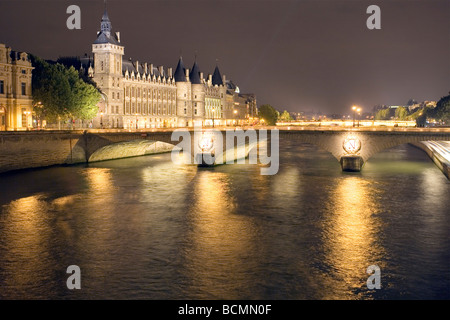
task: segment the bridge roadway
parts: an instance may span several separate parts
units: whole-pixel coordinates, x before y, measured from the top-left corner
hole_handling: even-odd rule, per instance
[[[95,130],[83,131],[39,131],[17,132],[0,132],[0,172],[28,168],[41,167],[50,165],[80,163],[122,158],[168,151],[180,142],[171,140],[174,129],[158,129],[124,130],[115,129]],[[450,128],[423,128],[381,127],[359,128],[321,127],[277,127],[280,140],[287,139],[316,145],[332,154],[341,164],[343,171],[360,171],[367,160],[376,153],[395,146],[408,143],[415,144],[425,141],[450,141]],[[260,129],[267,129],[269,141],[271,140],[270,130],[276,127],[240,127],[246,134],[248,129],[255,129],[258,134]],[[234,127],[220,127],[215,129],[222,133],[224,138],[227,131],[234,130]],[[179,130],[193,133],[193,128],[184,128]]]

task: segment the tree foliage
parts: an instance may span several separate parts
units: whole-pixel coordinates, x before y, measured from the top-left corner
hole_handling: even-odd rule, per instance
[[[32,84],[33,94],[33,102],[36,114],[40,117],[44,117],[51,121],[54,120],[80,119],[87,120],[94,118],[98,111],[97,104],[101,97],[99,91],[93,86],[85,82],[81,79],[78,71],[72,67],[68,68],[61,64],[51,64],[36,56],[32,56],[32,63],[34,67]]]
[[[289,112],[285,110],[284,110],[282,114],[281,114],[279,118],[280,120],[285,122],[292,121],[293,119]]]
[[[450,93],[449,95],[442,97],[437,103],[435,108],[428,111],[427,115],[430,117],[443,122],[447,124],[450,123]]]
[[[376,112],[375,116],[375,120],[388,120],[390,117],[390,109],[388,108],[384,109],[381,109]]]
[[[277,121],[278,117],[278,113],[279,114],[271,105],[266,104],[259,107],[259,118],[264,120],[268,125],[275,125]]]
[[[395,111],[395,118],[399,120],[406,120],[408,115],[408,111],[405,107],[399,106]]]

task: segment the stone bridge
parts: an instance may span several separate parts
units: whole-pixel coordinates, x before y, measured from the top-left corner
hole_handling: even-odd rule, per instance
[[[0,172],[29,168],[41,167],[53,165],[83,163],[144,155],[169,151],[180,142],[171,140],[173,130],[154,130],[133,132],[121,130],[92,130],[88,131],[53,131],[31,132],[0,132]],[[423,128],[411,129],[367,129],[363,130],[326,128],[318,129],[299,128],[290,130],[284,129],[278,130],[281,143],[285,139],[316,145],[332,154],[341,163],[343,171],[360,171],[364,163],[373,155],[383,150],[399,145],[409,143],[417,143],[423,141],[450,141],[450,129],[427,129]],[[219,131],[223,137],[232,129],[223,129]],[[271,141],[270,127],[268,137]],[[193,130],[189,130],[193,137]],[[243,131],[247,134],[251,131]]]
[[[450,141],[450,129],[420,129],[378,129],[330,130],[286,130],[280,131],[280,139],[296,140],[300,142],[316,145],[332,154],[341,164],[343,171],[360,171],[364,163],[371,157],[380,151],[404,144],[416,144],[423,141]]]

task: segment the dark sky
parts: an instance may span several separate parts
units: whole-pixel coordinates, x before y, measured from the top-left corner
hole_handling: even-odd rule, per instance
[[[418,100],[437,100],[450,92],[450,0],[391,0],[387,1],[341,0],[328,1],[322,0],[160,0],[156,1],[130,0],[108,0],[108,11],[114,31],[120,31],[126,58],[175,68],[181,51],[186,67],[191,68],[195,54],[202,72],[206,75],[213,72],[217,59],[221,72],[238,85],[242,91],[257,94],[258,105],[268,103],[280,110],[299,111],[315,110],[328,113],[348,113],[352,104],[358,104],[368,111],[376,104],[398,105],[405,104],[411,98]],[[95,40],[104,8],[103,0],[76,1],[0,0],[0,41],[15,50],[33,53],[47,59],[91,53],[91,44]],[[370,30],[366,28],[367,8],[371,3],[381,7],[381,30]],[[81,30],[68,30],[66,9],[71,3],[81,7]]]

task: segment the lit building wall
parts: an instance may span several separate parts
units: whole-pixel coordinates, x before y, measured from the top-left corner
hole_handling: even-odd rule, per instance
[[[33,68],[28,56],[25,52],[17,52],[8,47],[0,43],[0,131],[11,130],[26,130],[32,127],[32,72]]]

